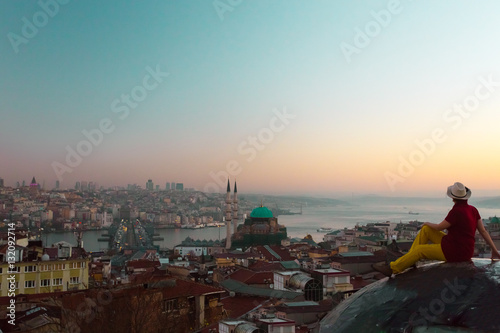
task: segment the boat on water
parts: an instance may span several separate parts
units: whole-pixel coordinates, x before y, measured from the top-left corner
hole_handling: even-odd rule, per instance
[[[188,225],[183,225],[182,224],[181,229],[200,229],[206,227],[203,225],[195,224],[192,224]]]
[[[409,214],[412,215],[419,215],[419,213],[417,212],[409,211]]]
[[[225,223],[221,222],[215,222],[211,223],[208,223],[204,226],[209,227],[220,227],[225,226]]]
[[[334,230],[333,228],[326,227],[322,227],[318,229],[317,228],[317,232],[326,232],[326,233],[330,232]]]

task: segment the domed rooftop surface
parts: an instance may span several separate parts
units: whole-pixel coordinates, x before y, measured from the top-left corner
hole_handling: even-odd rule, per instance
[[[250,217],[255,218],[271,218],[273,217],[273,213],[266,207],[261,206],[256,208],[251,212]]]
[[[473,263],[440,263],[426,265],[395,276],[395,278],[387,278],[371,284],[357,292],[341,303],[323,318],[320,324],[320,333],[333,332],[500,332],[500,317],[497,310],[500,305],[500,262],[489,259],[473,259]]]
[[[254,224],[252,227],[252,229],[257,230],[266,230],[270,228],[268,224]]]
[[[491,219],[490,223],[500,223],[500,219],[496,216],[495,216],[492,218]]]

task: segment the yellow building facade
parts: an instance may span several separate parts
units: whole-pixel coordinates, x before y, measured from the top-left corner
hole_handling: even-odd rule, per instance
[[[1,296],[8,296],[10,287],[11,276],[15,276],[15,294],[29,294],[48,293],[62,291],[88,289],[89,271],[89,259],[69,259],[65,260],[31,261],[15,262],[15,269],[10,269],[7,262],[0,263],[0,267],[1,285],[0,283]]]

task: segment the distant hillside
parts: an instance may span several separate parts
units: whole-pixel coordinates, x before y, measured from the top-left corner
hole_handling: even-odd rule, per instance
[[[273,195],[251,194],[245,194],[240,196],[241,198],[248,201],[253,202],[257,205],[263,202],[263,205],[270,208],[273,208],[277,206],[280,208],[290,208],[304,206],[302,207],[321,206],[336,206],[340,205],[351,206],[348,202],[330,198],[323,198],[304,196],[285,196]]]
[[[489,198],[479,199],[478,200],[474,202],[476,206],[486,208],[500,208],[500,197],[493,197]]]
[[[350,202],[356,205],[374,205],[378,204],[383,205],[398,205],[410,207],[417,205],[427,205],[431,206],[438,205],[442,205],[452,207],[453,205],[452,199],[446,196],[440,197],[391,197],[372,195],[368,195],[366,196],[355,196]],[[479,208],[500,208],[500,197],[472,197],[469,201],[470,204],[478,207]]]

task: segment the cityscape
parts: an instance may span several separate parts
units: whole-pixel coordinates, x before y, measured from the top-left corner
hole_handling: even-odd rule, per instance
[[[271,209],[252,199],[228,180],[225,194],[204,193],[169,182],[161,190],[150,178],[142,186],[137,184],[105,189],[90,181],[77,182],[74,188],[44,190],[33,176],[31,183],[18,187],[0,186],[0,251],[4,260],[0,265],[2,276],[1,287],[2,299],[8,299],[11,289],[16,295],[16,324],[23,332],[64,331],[70,328],[91,332],[97,327],[110,332],[124,332],[131,326],[138,332],[151,332],[161,328],[168,332],[227,332],[244,329],[251,332],[273,332],[278,328],[287,332],[321,332],[331,325],[328,318],[357,293],[362,293],[365,287],[385,281],[385,276],[372,268],[374,263],[395,259],[408,252],[423,223],[417,220],[406,222],[377,221],[348,228],[322,227],[323,239],[313,239],[309,233],[299,237],[289,237],[286,225],[279,222],[289,215],[296,215],[307,220],[301,209]],[[159,230],[195,230],[207,228],[220,231],[217,239],[187,237],[170,248],[159,246]],[[104,244],[99,251],[86,251],[82,235],[96,231],[100,232],[99,241]],[[483,220],[496,245],[500,247],[500,219],[495,216]],[[474,256],[480,260],[489,256],[490,250],[482,238],[477,238]],[[65,233],[72,235],[72,242],[61,240],[51,244],[45,242],[47,234],[57,236]],[[9,308],[1,330],[9,331]],[[11,248],[15,256],[14,270],[8,259]],[[409,212],[408,217],[417,217],[419,212]]]
[[[321,1],[298,0],[122,1],[25,0],[0,2],[0,307],[0,332],[65,333],[215,333],[500,332],[500,193],[498,149],[500,96],[498,0],[483,0],[480,6],[470,1],[391,0]]]

